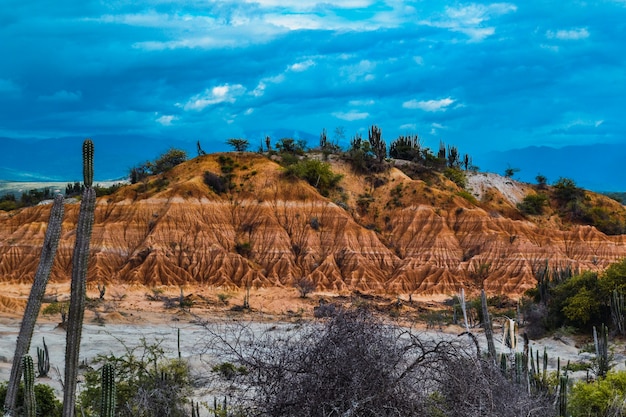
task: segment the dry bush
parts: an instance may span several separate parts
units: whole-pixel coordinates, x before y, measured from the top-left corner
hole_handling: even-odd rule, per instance
[[[234,363],[248,371],[232,380],[218,382],[228,385],[229,394],[234,398],[233,411],[242,415],[323,417],[330,416],[541,416],[554,416],[554,407],[548,399],[531,397],[520,386],[506,379],[495,365],[482,359],[468,339],[449,336],[437,340],[385,322],[364,310],[343,310],[330,318],[295,327],[273,326],[263,330],[258,325],[218,327],[214,324],[205,324],[209,336],[204,349],[214,357]]]

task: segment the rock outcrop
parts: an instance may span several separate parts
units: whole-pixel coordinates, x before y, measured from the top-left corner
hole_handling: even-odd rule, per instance
[[[169,285],[199,285],[228,287],[291,286],[294,280],[304,277],[314,280],[318,289],[338,292],[350,290],[394,294],[456,293],[460,287],[516,296],[535,285],[534,273],[547,262],[552,266],[600,271],[626,255],[625,236],[607,236],[590,226],[565,225],[547,216],[532,222],[517,212],[514,205],[494,189],[493,203],[473,201],[444,179],[438,179],[434,185],[421,180],[412,180],[395,168],[381,176],[378,185],[370,178],[355,176],[339,162],[333,162],[333,169],[344,174],[340,190],[328,198],[321,196],[316,189],[303,181],[284,178],[278,165],[263,156],[235,155],[235,176],[231,178],[234,189],[218,195],[202,181],[204,172],[220,173],[220,165],[215,154],[196,158],[169,171],[165,176],[123,188],[113,195],[98,198],[91,248],[92,255],[88,273],[88,281],[136,283],[148,286]],[[0,215],[0,281],[26,283],[31,281],[37,266],[50,206],[42,205]],[[68,281],[71,274],[71,258],[79,204],[67,204],[62,236],[51,277],[52,281]]]

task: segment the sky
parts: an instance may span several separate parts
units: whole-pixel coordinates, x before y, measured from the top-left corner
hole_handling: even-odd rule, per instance
[[[424,144],[437,149],[440,141],[457,146],[461,152],[503,151],[531,146],[562,146],[625,142],[624,99],[626,95],[626,0],[479,2],[339,0],[201,0],[99,0],[2,0],[0,11],[0,137],[45,139],[74,136],[142,136],[200,142],[206,151],[225,149],[227,138],[244,137],[256,148],[264,135],[280,131],[318,135],[325,127],[331,139],[346,145],[355,133],[367,134],[368,126],[378,125],[388,143],[399,135],[418,134]]]

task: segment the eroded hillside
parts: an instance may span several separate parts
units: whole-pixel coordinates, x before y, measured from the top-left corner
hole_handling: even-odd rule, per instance
[[[576,269],[600,270],[626,255],[625,235],[608,236],[589,226],[565,224],[549,211],[544,215],[526,219],[516,208],[516,200],[533,191],[531,186],[511,183],[508,190],[477,178],[471,179],[469,193],[436,173],[424,179],[412,179],[397,168],[371,176],[355,175],[341,160],[332,161],[333,171],[343,175],[338,187],[325,197],[303,180],[285,178],[279,164],[259,154],[234,154],[201,156],[178,166],[159,177],[153,177],[98,199],[88,279],[92,282],[121,282],[147,285],[268,286],[291,286],[296,279],[310,278],[320,290],[338,291],[355,290],[394,294],[455,293],[461,286],[471,290],[484,287],[491,293],[519,294],[534,285],[534,272],[548,261],[553,266],[569,265]],[[36,269],[50,207],[42,205],[0,215],[0,279],[6,282],[30,282]],[[62,238],[51,277],[55,281],[69,281],[78,204],[67,204]],[[206,184],[205,172],[222,173],[225,158],[230,158],[229,189],[219,194]],[[602,202],[616,211],[624,210],[624,206],[606,199]]]

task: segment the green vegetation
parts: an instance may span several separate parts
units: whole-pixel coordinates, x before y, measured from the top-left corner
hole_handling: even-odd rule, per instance
[[[444,176],[456,184],[459,188],[465,188],[467,184],[467,179],[464,171],[458,168],[452,167],[448,167],[443,171]]]
[[[102,399],[101,372],[97,365],[111,364],[115,370],[115,388],[117,400],[116,416],[121,417],[142,417],[161,416],[184,417],[189,415],[186,409],[191,391],[190,369],[187,363],[183,360],[166,358],[164,349],[160,346],[160,342],[149,343],[143,338],[140,345],[132,348],[124,346],[125,352],[119,356],[113,353],[106,355],[100,355],[88,366],[84,376],[85,382],[80,394],[78,402],[79,408],[83,410],[86,417],[94,417],[99,415]]]
[[[231,138],[227,140],[227,144],[233,147],[234,150],[238,152],[244,152],[248,149],[249,145],[249,141],[245,139],[239,138]]]
[[[529,215],[540,215],[544,213],[544,209],[548,204],[548,196],[542,193],[537,194],[530,194],[526,195],[521,203],[518,203],[517,208],[523,213]]]
[[[187,159],[187,155],[185,151],[178,149],[172,148],[153,161],[149,161],[130,169],[130,182],[134,184],[143,180],[149,176],[161,174],[186,161]]]
[[[61,417],[62,404],[56,397],[52,388],[44,384],[35,384],[34,389],[36,408],[36,415],[50,417]],[[20,383],[17,395],[15,411],[16,415],[23,415],[24,409],[24,385]],[[7,392],[7,382],[0,384],[0,403],[5,403],[5,400]]]
[[[626,294],[626,259],[619,262],[612,264],[600,277],[596,273],[587,271],[576,274],[569,270],[556,270],[550,271],[546,268],[541,268],[536,275],[538,281],[536,289],[527,291],[524,308],[529,327],[544,328],[535,336],[539,336],[546,331],[553,331],[564,326],[571,326],[577,329],[590,332],[594,326],[599,328],[602,324],[614,323],[614,330],[619,331],[617,324],[620,318],[624,322],[624,309],[618,310],[616,304],[611,304],[615,294]]]
[[[504,176],[507,178],[512,178],[516,173],[520,171],[520,169],[519,168],[507,167],[504,172]]]
[[[335,174],[332,170],[330,164],[314,159],[304,159],[286,167],[285,172],[285,176],[293,178],[299,178],[304,180],[319,190],[322,195],[327,196],[329,195],[330,191],[334,189],[342,178],[341,174]]]
[[[569,406],[569,411],[573,417],[591,417],[622,416],[626,414],[626,371],[620,371],[618,372],[608,372],[605,378],[601,378],[589,383],[585,381],[580,381],[574,384],[571,390]]]
[[[558,205],[559,214],[564,218],[571,221],[592,225],[605,234],[612,235],[621,234],[626,232],[626,223],[623,217],[604,206],[592,205],[591,199],[586,196],[585,191],[577,186],[574,181],[568,178],[561,178],[553,185],[552,194]]]

